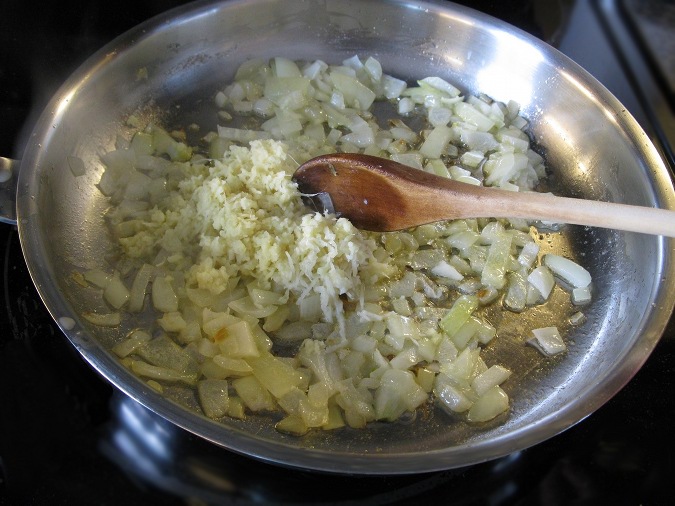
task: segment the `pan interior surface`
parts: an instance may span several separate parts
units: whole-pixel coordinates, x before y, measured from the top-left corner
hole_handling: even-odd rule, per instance
[[[72,272],[102,267],[117,254],[102,218],[109,204],[96,187],[103,169],[99,156],[114,147],[119,136],[128,139],[134,130],[127,120],[132,115],[173,128],[198,123],[202,131],[214,130],[219,120],[212,103],[216,92],[231,80],[238,66],[246,60],[279,56],[336,63],[355,55],[377,57],[386,73],[411,82],[426,76],[441,76],[468,94],[483,93],[499,101],[517,100],[530,124],[528,131],[550,168],[553,189],[561,195],[675,209],[672,183],[652,144],[630,115],[598,82],[563,55],[517,29],[469,9],[453,5],[407,1],[250,1],[200,2],[168,13],[127,33],[93,56],[62,88],[38,122],[23,159],[17,201],[21,238],[29,270],[48,309],[83,356],[106,378],[137,401],[176,424],[219,445],[271,462],[325,471],[372,474],[421,472],[464,466],[499,457],[543,441],[583,419],[609,399],[635,374],[656,344],[672,310],[675,290],[671,242],[665,238],[571,226],[558,233],[540,233],[542,252],[558,253],[580,261],[593,275],[594,302],[582,308],[587,322],[576,327],[569,324],[569,316],[579,310],[558,295],[542,308],[520,314],[495,311],[500,336],[485,354],[515,371],[506,388],[512,401],[508,417],[476,428],[439,411],[420,412],[414,420],[374,424],[365,430],[316,431],[300,438],[278,433],[268,418],[253,416],[219,425],[197,413],[195,393],[172,387],[163,398],[124,368],[108,349],[135,327],[143,326],[142,318],[121,328],[96,328],[78,315],[106,309],[99,293],[76,284]],[[546,358],[525,343],[527,328],[559,325],[571,346],[565,356]],[[90,170],[76,178],[68,166],[68,157],[80,157]]]

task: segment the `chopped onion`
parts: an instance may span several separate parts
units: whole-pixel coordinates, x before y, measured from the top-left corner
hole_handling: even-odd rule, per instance
[[[500,385],[512,375],[511,371],[499,365],[494,365],[474,378],[472,382],[472,387],[476,393],[480,396],[484,395],[489,390],[493,387]]]
[[[120,309],[129,299],[130,293],[118,275],[112,277],[106,286],[103,293],[104,298],[114,309]]]
[[[467,419],[472,422],[486,422],[507,411],[509,407],[509,401],[508,396],[499,386],[495,386],[490,389],[472,405],[467,415]]]
[[[448,313],[443,318],[439,324],[442,329],[448,336],[452,337],[468,320],[478,306],[478,300],[475,296],[467,295],[462,295],[456,300]]]
[[[165,367],[155,366],[139,360],[134,360],[131,364],[131,368],[133,372],[140,376],[168,382],[181,382],[190,385],[194,385],[196,382],[195,376],[171,369]]]
[[[151,340],[151,336],[147,332],[140,330],[134,330],[126,340],[116,345],[111,350],[121,358],[128,356],[141,346]]]
[[[398,108],[397,110],[398,114],[405,116],[413,111],[415,106],[414,102],[410,99],[406,97],[401,99],[398,103]]]
[[[295,62],[287,58],[279,57],[273,58],[274,69],[273,69],[277,77],[299,77],[302,75],[299,68]]]
[[[218,135],[222,138],[234,141],[246,143],[250,142],[254,140],[272,138],[268,132],[239,129],[235,128],[218,126]]]
[[[577,263],[567,258],[553,254],[546,254],[543,258],[544,264],[556,275],[576,288],[583,288],[589,286],[591,282],[591,276],[589,272]]]
[[[509,234],[499,234],[490,246],[487,258],[481,277],[481,282],[485,285],[498,289],[502,288],[506,284],[505,276],[508,262],[510,258],[510,253],[512,238]]]
[[[453,266],[449,264],[444,260],[442,260],[432,268],[431,271],[434,275],[454,280],[455,281],[460,281],[464,279],[464,276]]]
[[[452,97],[459,96],[460,90],[443,79],[439,77],[426,77],[420,81],[434,88],[443,92]]]
[[[433,391],[437,400],[440,405],[450,411],[459,413],[464,412],[470,409],[473,403],[467,395],[449,377],[442,373],[437,375]]]
[[[371,56],[372,57],[368,57],[364,65],[366,70],[370,76],[373,82],[377,82],[381,80],[383,76],[382,68],[380,62]]]
[[[374,401],[375,415],[376,419],[392,421],[397,420],[405,411],[412,411],[427,399],[427,395],[415,381],[415,377],[411,372],[397,369],[390,369],[385,371],[381,379],[380,386],[376,392]]]
[[[452,138],[452,130],[444,125],[438,125],[431,131],[420,148],[420,153],[427,158],[439,158]]]
[[[548,299],[553,289],[555,282],[553,275],[549,269],[545,266],[539,266],[530,273],[527,278],[528,282],[538,291],[544,300]]]
[[[517,271],[509,274],[508,277],[507,292],[503,302],[504,307],[515,312],[522,312],[525,308],[527,304],[528,287],[527,283],[527,279],[523,273]]]
[[[206,415],[210,418],[216,419],[221,418],[228,413],[229,403],[229,385],[226,380],[218,379],[207,379],[200,381],[197,385],[197,390],[201,407]]]
[[[177,311],[165,313],[163,317],[157,320],[158,324],[167,332],[174,332],[178,333],[186,329],[187,325],[181,313]]]
[[[144,264],[137,272],[132,284],[129,296],[129,300],[127,308],[131,312],[139,312],[142,310],[147,288],[154,270],[152,266],[148,264]]]
[[[113,313],[93,313],[83,313],[82,316],[91,323],[98,326],[107,327],[116,327],[120,325],[121,321],[121,314],[117,312]]]
[[[586,321],[586,317],[584,313],[580,312],[577,312],[570,316],[569,320],[570,324],[576,326],[581,324],[585,322]]]
[[[375,93],[360,82],[356,78],[334,71],[331,75],[331,79],[336,89],[341,92],[344,97],[346,103],[351,107],[355,106],[362,110],[369,109],[376,97]]]
[[[479,151],[467,151],[460,157],[460,161],[466,166],[474,168],[478,167],[485,158],[484,152]]]
[[[84,272],[84,278],[87,282],[104,289],[109,283],[112,278],[111,275],[99,269],[92,269]]]
[[[340,289],[338,303],[331,307],[324,282],[332,273],[312,273],[305,260],[294,260],[293,248],[252,231],[256,246],[270,262],[290,262],[287,269],[305,272],[312,279],[308,289],[296,290],[277,279],[254,279],[257,259],[238,271],[240,259],[252,255],[234,241],[204,260],[213,263],[194,275],[205,241],[218,241],[206,231],[222,225],[215,220],[173,228],[194,195],[181,192],[192,184],[189,174],[214,171],[243,145],[268,139],[281,140],[289,163],[280,174],[287,182],[293,168],[312,156],[328,152],[355,152],[387,157],[414,168],[473,185],[487,184],[514,191],[530,191],[546,173],[542,157],[533,151],[516,103],[503,104],[484,96],[461,97],[460,90],[436,75],[420,80],[409,89],[405,81],[386,75],[377,59],[354,55],[334,66],[321,61],[297,62],[284,57],[246,62],[237,70],[235,80],[215,95],[218,118],[227,124],[201,136],[205,146],[187,147],[183,131],[168,132],[152,125],[138,132],[128,141],[120,136],[114,150],[100,157],[106,166],[98,188],[117,203],[108,214],[110,228],[123,249],[134,250],[133,258],[125,257],[110,272],[90,270],[81,277],[102,291],[103,298],[115,313],[83,315],[98,325],[119,326],[122,307],[131,314],[142,311],[149,286],[154,313],[153,335],[134,333],[113,348],[134,372],[160,386],[165,382],[181,382],[195,389],[204,414],[217,420],[225,416],[244,418],[248,412],[281,411],[277,430],[299,435],[313,428],[362,427],[375,420],[396,420],[432,397],[441,408],[480,424],[508,410],[509,398],[500,386],[511,373],[500,365],[488,366],[481,357],[481,348],[497,336],[497,330],[479,310],[504,295],[503,306],[514,312],[542,302],[552,293],[555,275],[572,285],[572,302],[585,304],[591,292],[575,269],[547,254],[538,266],[539,248],[530,236],[526,220],[458,220],[422,226],[414,230],[367,236],[374,244],[367,263],[355,259],[355,251],[343,251],[351,265],[330,282]],[[555,329],[535,329],[533,343],[548,354],[559,353],[562,340]],[[390,100],[391,112],[408,117],[389,120],[387,130],[370,109],[375,100]],[[257,197],[242,193],[241,209],[255,222]],[[220,193],[226,193],[252,174],[233,168],[224,179],[241,179]],[[334,238],[339,222],[319,232],[329,242]],[[278,355],[273,343],[289,350],[289,357]],[[199,213],[208,213],[209,204],[200,200]],[[361,281],[348,289],[351,274]],[[75,160],[75,175],[83,169]]]
[[[169,280],[163,276],[159,276],[154,279],[152,286],[152,297],[153,305],[158,311],[166,313],[176,311],[178,310],[178,300]]]
[[[480,131],[487,132],[494,126],[494,122],[489,118],[480,112],[474,107],[465,102],[458,102],[454,104],[454,111],[459,117],[468,123],[476,126]]]
[[[427,118],[430,124],[435,127],[438,126],[446,126],[451,120],[453,115],[452,111],[445,107],[433,107],[428,110]]]
[[[391,159],[397,162],[410,167],[417,169],[422,170],[423,157],[421,153],[402,153],[400,154],[392,154]]]
[[[534,242],[529,242],[524,245],[517,259],[518,263],[527,268],[529,268],[533,265],[537,258],[540,249],[538,244]]]
[[[383,75],[382,80],[382,87],[384,96],[388,99],[394,99],[399,97],[403,93],[406,88],[406,82],[388,75]]]
[[[577,305],[581,305],[588,304],[592,298],[591,291],[589,286],[584,286],[586,287],[574,288],[572,291],[571,299],[573,304]]]
[[[310,321],[295,321],[297,322],[292,322],[279,329],[274,333],[275,341],[282,344],[300,343],[303,341],[312,337],[312,329],[313,323]]]
[[[272,411],[275,407],[275,403],[273,397],[265,387],[253,376],[246,376],[232,380],[232,385],[238,396],[249,410],[254,411]]]
[[[566,351],[567,348],[563,340],[557,327],[545,327],[531,330],[535,339],[529,343],[532,344],[545,354],[548,355],[554,355]]]

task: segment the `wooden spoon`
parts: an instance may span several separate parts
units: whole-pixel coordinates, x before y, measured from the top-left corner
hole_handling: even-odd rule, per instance
[[[592,226],[675,237],[675,211],[555,196],[533,192],[516,192],[472,185],[455,181],[403,165],[387,159],[357,154],[331,154],[316,157],[301,165],[293,176],[300,191],[322,210],[327,207],[330,211],[347,218],[358,228],[374,231],[394,231],[442,220],[466,218],[518,218]]]

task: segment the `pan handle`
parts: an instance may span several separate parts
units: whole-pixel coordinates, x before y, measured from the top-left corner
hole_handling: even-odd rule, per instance
[[[19,162],[10,158],[0,157],[0,222],[7,223],[13,225],[17,224],[16,208],[17,174],[19,166]]]

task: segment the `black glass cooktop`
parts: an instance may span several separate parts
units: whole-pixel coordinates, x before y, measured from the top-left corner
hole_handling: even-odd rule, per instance
[[[7,224],[0,226],[0,285],[2,292],[0,311],[0,504],[70,505],[223,504],[487,504],[491,505],[644,504],[671,504],[675,485],[675,437],[672,432],[675,416],[675,331],[673,321],[651,357],[634,379],[610,402],[576,426],[540,445],[492,462],[456,470],[412,476],[356,477],[325,475],[277,467],[225,451],[172,426],[113,389],[84,362],[53,323],[37,295],[25,267],[16,231]],[[120,33],[151,16],[183,2],[80,1],[41,2],[0,0],[0,156],[20,157],[22,129],[27,128],[58,86],[85,58]],[[588,8],[587,2],[551,2],[476,2],[472,4],[573,53],[575,45],[568,42],[576,23],[597,28],[596,35],[584,30],[585,36],[603,37],[602,24],[592,21],[599,11]],[[633,100],[625,81],[604,82],[630,108]],[[636,99],[635,117],[646,121]],[[593,61],[582,62],[593,73]]]

